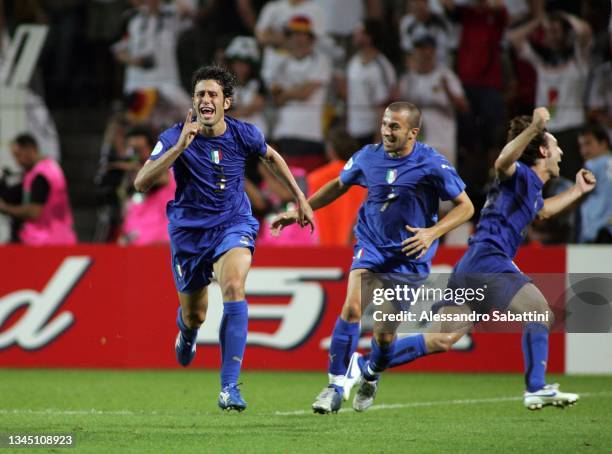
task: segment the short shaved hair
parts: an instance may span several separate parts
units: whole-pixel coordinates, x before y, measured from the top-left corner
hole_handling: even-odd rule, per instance
[[[387,109],[394,112],[400,112],[404,111],[408,113],[409,117],[409,123],[411,128],[421,128],[421,110],[415,105],[411,103],[407,102],[395,102],[388,105]]]

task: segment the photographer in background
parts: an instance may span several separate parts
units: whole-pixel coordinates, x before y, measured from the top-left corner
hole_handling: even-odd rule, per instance
[[[4,202],[13,205],[20,205],[22,201],[22,197],[23,193],[20,174],[7,167],[5,167],[0,170],[0,200],[4,200]],[[14,243],[18,241],[18,232],[21,225],[21,220],[9,216],[4,214],[0,213],[0,245],[9,242]]]
[[[169,170],[157,180],[146,193],[134,192],[126,203],[124,209],[124,217],[118,242],[122,245],[146,245],[168,243],[169,239],[167,227],[166,206],[169,201],[174,199],[176,185],[172,171]],[[126,132],[126,144],[131,153],[137,158],[137,162],[124,163],[130,188],[137,172],[147,160],[151,154],[156,144],[156,136],[149,126],[136,126]]]
[[[0,212],[9,216],[16,220],[23,222],[18,234],[20,242],[27,245],[67,245],[76,243],[76,237],[72,228],[73,220],[68,198],[66,181],[63,173],[57,162],[40,154],[37,143],[32,135],[25,133],[17,136],[10,145],[12,153],[18,165],[24,169],[25,173],[23,181],[23,200],[21,204],[10,204],[0,197]]]

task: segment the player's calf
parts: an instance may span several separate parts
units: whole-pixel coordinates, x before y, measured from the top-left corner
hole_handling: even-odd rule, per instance
[[[188,366],[192,361],[196,352],[196,344],[198,328],[191,328],[186,324],[180,306],[177,313],[177,325],[179,329],[175,342],[175,350],[177,361],[184,367]],[[201,323],[197,324],[198,327],[202,324]]]
[[[362,315],[361,304],[359,300],[355,299],[347,299],[341,310],[341,317],[345,320],[350,323],[355,323],[360,321]]]

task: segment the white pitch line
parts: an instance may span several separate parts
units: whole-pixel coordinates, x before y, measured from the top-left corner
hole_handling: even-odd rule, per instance
[[[413,408],[422,407],[428,407],[442,405],[470,405],[488,403],[494,403],[510,401],[521,401],[523,398],[519,396],[513,396],[511,397],[483,398],[481,399],[463,399],[440,401],[418,402],[414,402],[399,404],[382,404],[374,405],[367,410],[369,411]],[[293,411],[281,412],[278,411],[273,414],[279,416],[304,415],[313,413],[312,410],[297,410]],[[579,393],[580,397],[608,396],[612,396],[612,392],[600,392],[596,393]],[[339,409],[339,412],[349,412],[354,410],[347,408]]]
[[[129,410],[123,410],[109,411],[92,409],[88,410],[69,410],[47,409],[38,410],[26,409],[0,409],[0,415],[22,414],[41,415],[100,415],[123,416],[146,415],[155,415],[159,413],[155,411],[151,412],[136,412]]]
[[[107,410],[88,409],[74,410],[46,409],[37,410],[29,409],[4,409],[0,408],[0,415],[31,415],[70,416],[72,415],[83,416],[91,415],[96,416],[146,416],[167,415],[170,414],[162,411]],[[514,396],[510,397],[502,397],[475,399],[460,399],[440,401],[412,402],[408,403],[386,404],[373,405],[368,411],[388,410],[436,406],[443,405],[468,405],[514,401],[519,401],[523,398],[519,396]],[[312,414],[312,410],[297,410],[293,411],[277,411],[271,414],[274,416],[282,416],[303,415]],[[579,393],[580,397],[601,397],[612,396],[612,391],[609,392],[584,393]],[[354,410],[347,408],[343,408],[339,412],[348,412]],[[268,412],[261,415],[271,415]]]

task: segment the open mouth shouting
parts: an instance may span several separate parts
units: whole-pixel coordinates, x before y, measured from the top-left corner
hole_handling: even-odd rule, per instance
[[[214,108],[209,106],[202,106],[199,111],[201,115],[204,120],[212,120],[213,117],[215,112]]]

